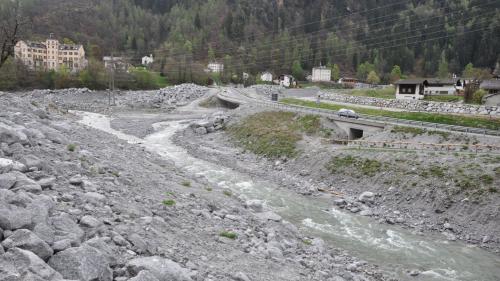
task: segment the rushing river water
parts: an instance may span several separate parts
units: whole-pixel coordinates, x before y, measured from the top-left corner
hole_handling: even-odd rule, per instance
[[[147,149],[175,162],[177,166],[193,174],[202,175],[212,184],[221,188],[227,188],[250,199],[259,199],[265,201],[267,206],[287,220],[303,229],[309,235],[321,237],[333,246],[347,250],[352,255],[380,266],[384,269],[395,274],[399,280],[416,280],[490,281],[500,281],[500,257],[475,247],[458,242],[451,242],[439,235],[419,236],[399,227],[379,224],[372,219],[355,215],[331,208],[331,202],[324,198],[312,198],[299,195],[294,192],[278,188],[274,183],[253,179],[246,175],[225,167],[193,157],[185,149],[174,144],[171,139],[174,134],[187,126],[185,122],[175,121],[155,124],[156,133],[141,139],[110,128],[110,118],[100,114],[77,112],[82,118],[81,123],[105,131],[131,143],[141,144]],[[419,270],[421,274],[413,278],[407,274],[408,270]]]

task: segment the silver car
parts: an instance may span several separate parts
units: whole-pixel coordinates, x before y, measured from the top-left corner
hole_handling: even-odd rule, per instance
[[[337,113],[339,117],[351,118],[358,119],[359,117],[359,116],[355,111],[347,109],[340,109]]]

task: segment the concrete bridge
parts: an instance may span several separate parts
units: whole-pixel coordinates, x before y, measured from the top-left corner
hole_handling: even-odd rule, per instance
[[[237,92],[233,91],[229,92],[220,91],[217,96],[219,100],[220,100],[231,108],[247,103],[258,104],[268,107],[300,113],[320,115],[325,117],[339,128],[344,131],[349,138],[349,140],[353,140],[368,136],[385,129],[386,124],[363,119],[357,119],[340,117],[334,112],[299,106],[291,105],[275,102],[271,102],[255,99],[247,96],[238,91]]]

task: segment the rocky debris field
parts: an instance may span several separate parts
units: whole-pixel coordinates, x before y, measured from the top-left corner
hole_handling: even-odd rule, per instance
[[[179,169],[171,162],[135,144],[129,144],[103,132],[78,124],[76,116],[67,113],[66,108],[101,110],[102,96],[96,93],[83,92],[76,96],[69,89],[66,93],[40,92],[0,94],[0,280],[72,280],[95,281],[156,280],[160,281],[215,280],[327,280],[331,281],[352,280],[390,280],[377,267],[350,256],[342,250],[327,246],[320,238],[304,237],[297,228],[268,210],[262,202],[243,200],[227,192],[208,186],[204,179]],[[192,96],[186,100],[203,95],[201,89]]]
[[[64,109],[81,110],[95,112],[108,112],[110,101],[115,110],[118,109],[126,110],[131,109],[157,109],[170,110],[174,109],[178,106],[182,106],[207,94],[209,89],[205,87],[192,84],[182,84],[157,90],[145,91],[117,91],[111,94],[106,91],[92,91],[88,89],[39,90],[19,94],[28,99],[34,104],[49,105],[53,105]]]
[[[314,137],[306,137],[299,144],[300,153],[296,158],[268,159],[247,152],[235,145],[233,140],[226,133],[222,132],[202,137],[191,137],[192,132],[186,131],[183,135],[178,137],[178,144],[187,148],[192,154],[211,161],[216,159],[227,166],[259,178],[265,178],[306,196],[316,196],[320,194],[328,194],[332,196],[332,206],[363,216],[371,217],[383,224],[396,224],[420,234],[429,233],[441,233],[446,240],[461,240],[498,253],[500,249],[500,210],[499,206],[500,166],[500,156],[494,155],[459,152],[407,151],[387,151],[383,149],[348,149],[339,145],[335,146]],[[465,137],[461,135],[445,134],[427,134],[416,136],[409,132],[393,132],[389,130],[367,138],[369,140],[376,140],[392,138],[408,141],[421,141],[441,143],[451,141],[469,143],[498,143],[498,140]],[[250,113],[255,113],[253,109],[240,108],[231,117],[231,123],[235,124]]]

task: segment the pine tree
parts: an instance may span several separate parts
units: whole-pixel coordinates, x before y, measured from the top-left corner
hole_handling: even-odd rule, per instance
[[[295,78],[299,80],[303,80],[304,78],[304,72],[300,62],[297,60],[293,62],[292,69],[292,74]]]
[[[448,61],[447,61],[444,53],[443,51],[441,58],[438,68],[437,76],[440,78],[447,78],[449,75],[448,65]]]

